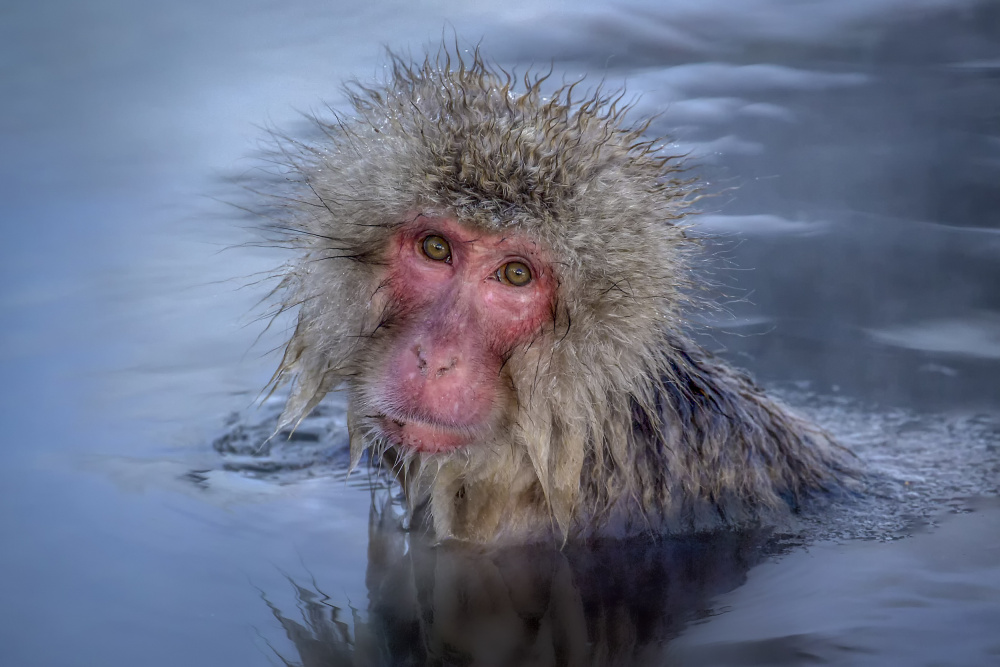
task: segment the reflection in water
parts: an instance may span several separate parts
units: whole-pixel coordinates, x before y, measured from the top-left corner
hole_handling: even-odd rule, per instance
[[[307,667],[352,665],[473,664],[479,665],[616,664],[662,664],[667,643],[689,622],[716,614],[708,600],[741,584],[749,568],[765,556],[766,533],[719,532],[676,539],[609,541],[558,548],[540,545],[491,551],[455,542],[435,546],[395,528],[393,508],[386,502],[370,516],[367,577],[368,610],[337,608],[318,587],[293,581],[301,619],[263,597],[299,655],[295,661],[275,650],[286,664]]]

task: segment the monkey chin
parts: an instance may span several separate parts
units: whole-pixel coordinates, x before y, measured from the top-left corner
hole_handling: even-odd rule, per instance
[[[443,426],[415,421],[400,421],[387,417],[383,417],[379,420],[382,431],[393,444],[405,450],[430,454],[451,452],[469,444],[475,439],[466,433]]]

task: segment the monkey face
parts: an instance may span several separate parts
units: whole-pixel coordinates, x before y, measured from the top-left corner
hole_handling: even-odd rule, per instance
[[[380,310],[392,313],[391,335],[383,337],[382,361],[367,386],[368,404],[377,414],[372,425],[391,442],[408,450],[432,453],[454,450],[483,438],[497,426],[509,398],[502,369],[514,350],[531,342],[551,318],[555,287],[553,271],[542,247],[522,232],[486,233],[453,219],[417,216],[412,222],[399,228],[390,241],[384,286],[376,298],[387,300]]]

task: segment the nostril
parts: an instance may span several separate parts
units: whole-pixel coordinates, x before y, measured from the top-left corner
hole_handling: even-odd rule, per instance
[[[447,364],[442,364],[438,369],[436,373],[436,377],[441,377],[456,367],[458,363],[458,357],[451,357]]]

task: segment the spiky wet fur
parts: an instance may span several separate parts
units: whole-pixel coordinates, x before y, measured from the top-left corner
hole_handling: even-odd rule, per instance
[[[543,77],[516,79],[475,55],[463,58],[446,49],[418,64],[390,55],[391,73],[382,85],[348,87],[354,114],[314,121],[318,137],[305,142],[279,137],[277,158],[291,187],[275,194],[277,224],[301,256],[289,266],[281,286],[285,308],[299,306],[298,323],[276,375],[275,386],[292,381],[282,425],[297,423],[333,388],[347,387],[354,460],[366,449],[390,465],[405,491],[414,522],[439,536],[485,542],[697,529],[769,521],[814,492],[834,488],[850,470],[844,452],[821,432],[764,395],[747,376],[708,354],[686,335],[683,321],[692,292],[688,257],[694,245],[681,222],[691,193],[674,160],[642,135],[648,124],[626,125],[620,98],[597,91],[575,100],[573,84],[543,96]],[[487,231],[512,229],[539,240],[556,259],[557,295],[550,322],[531,342],[512,351],[501,371],[513,418],[497,424],[491,437],[447,455],[398,451],[382,439],[372,418],[371,371],[384,360],[394,327],[394,313],[377,297],[385,285],[384,250],[396,229],[417,213],[450,218]]]

